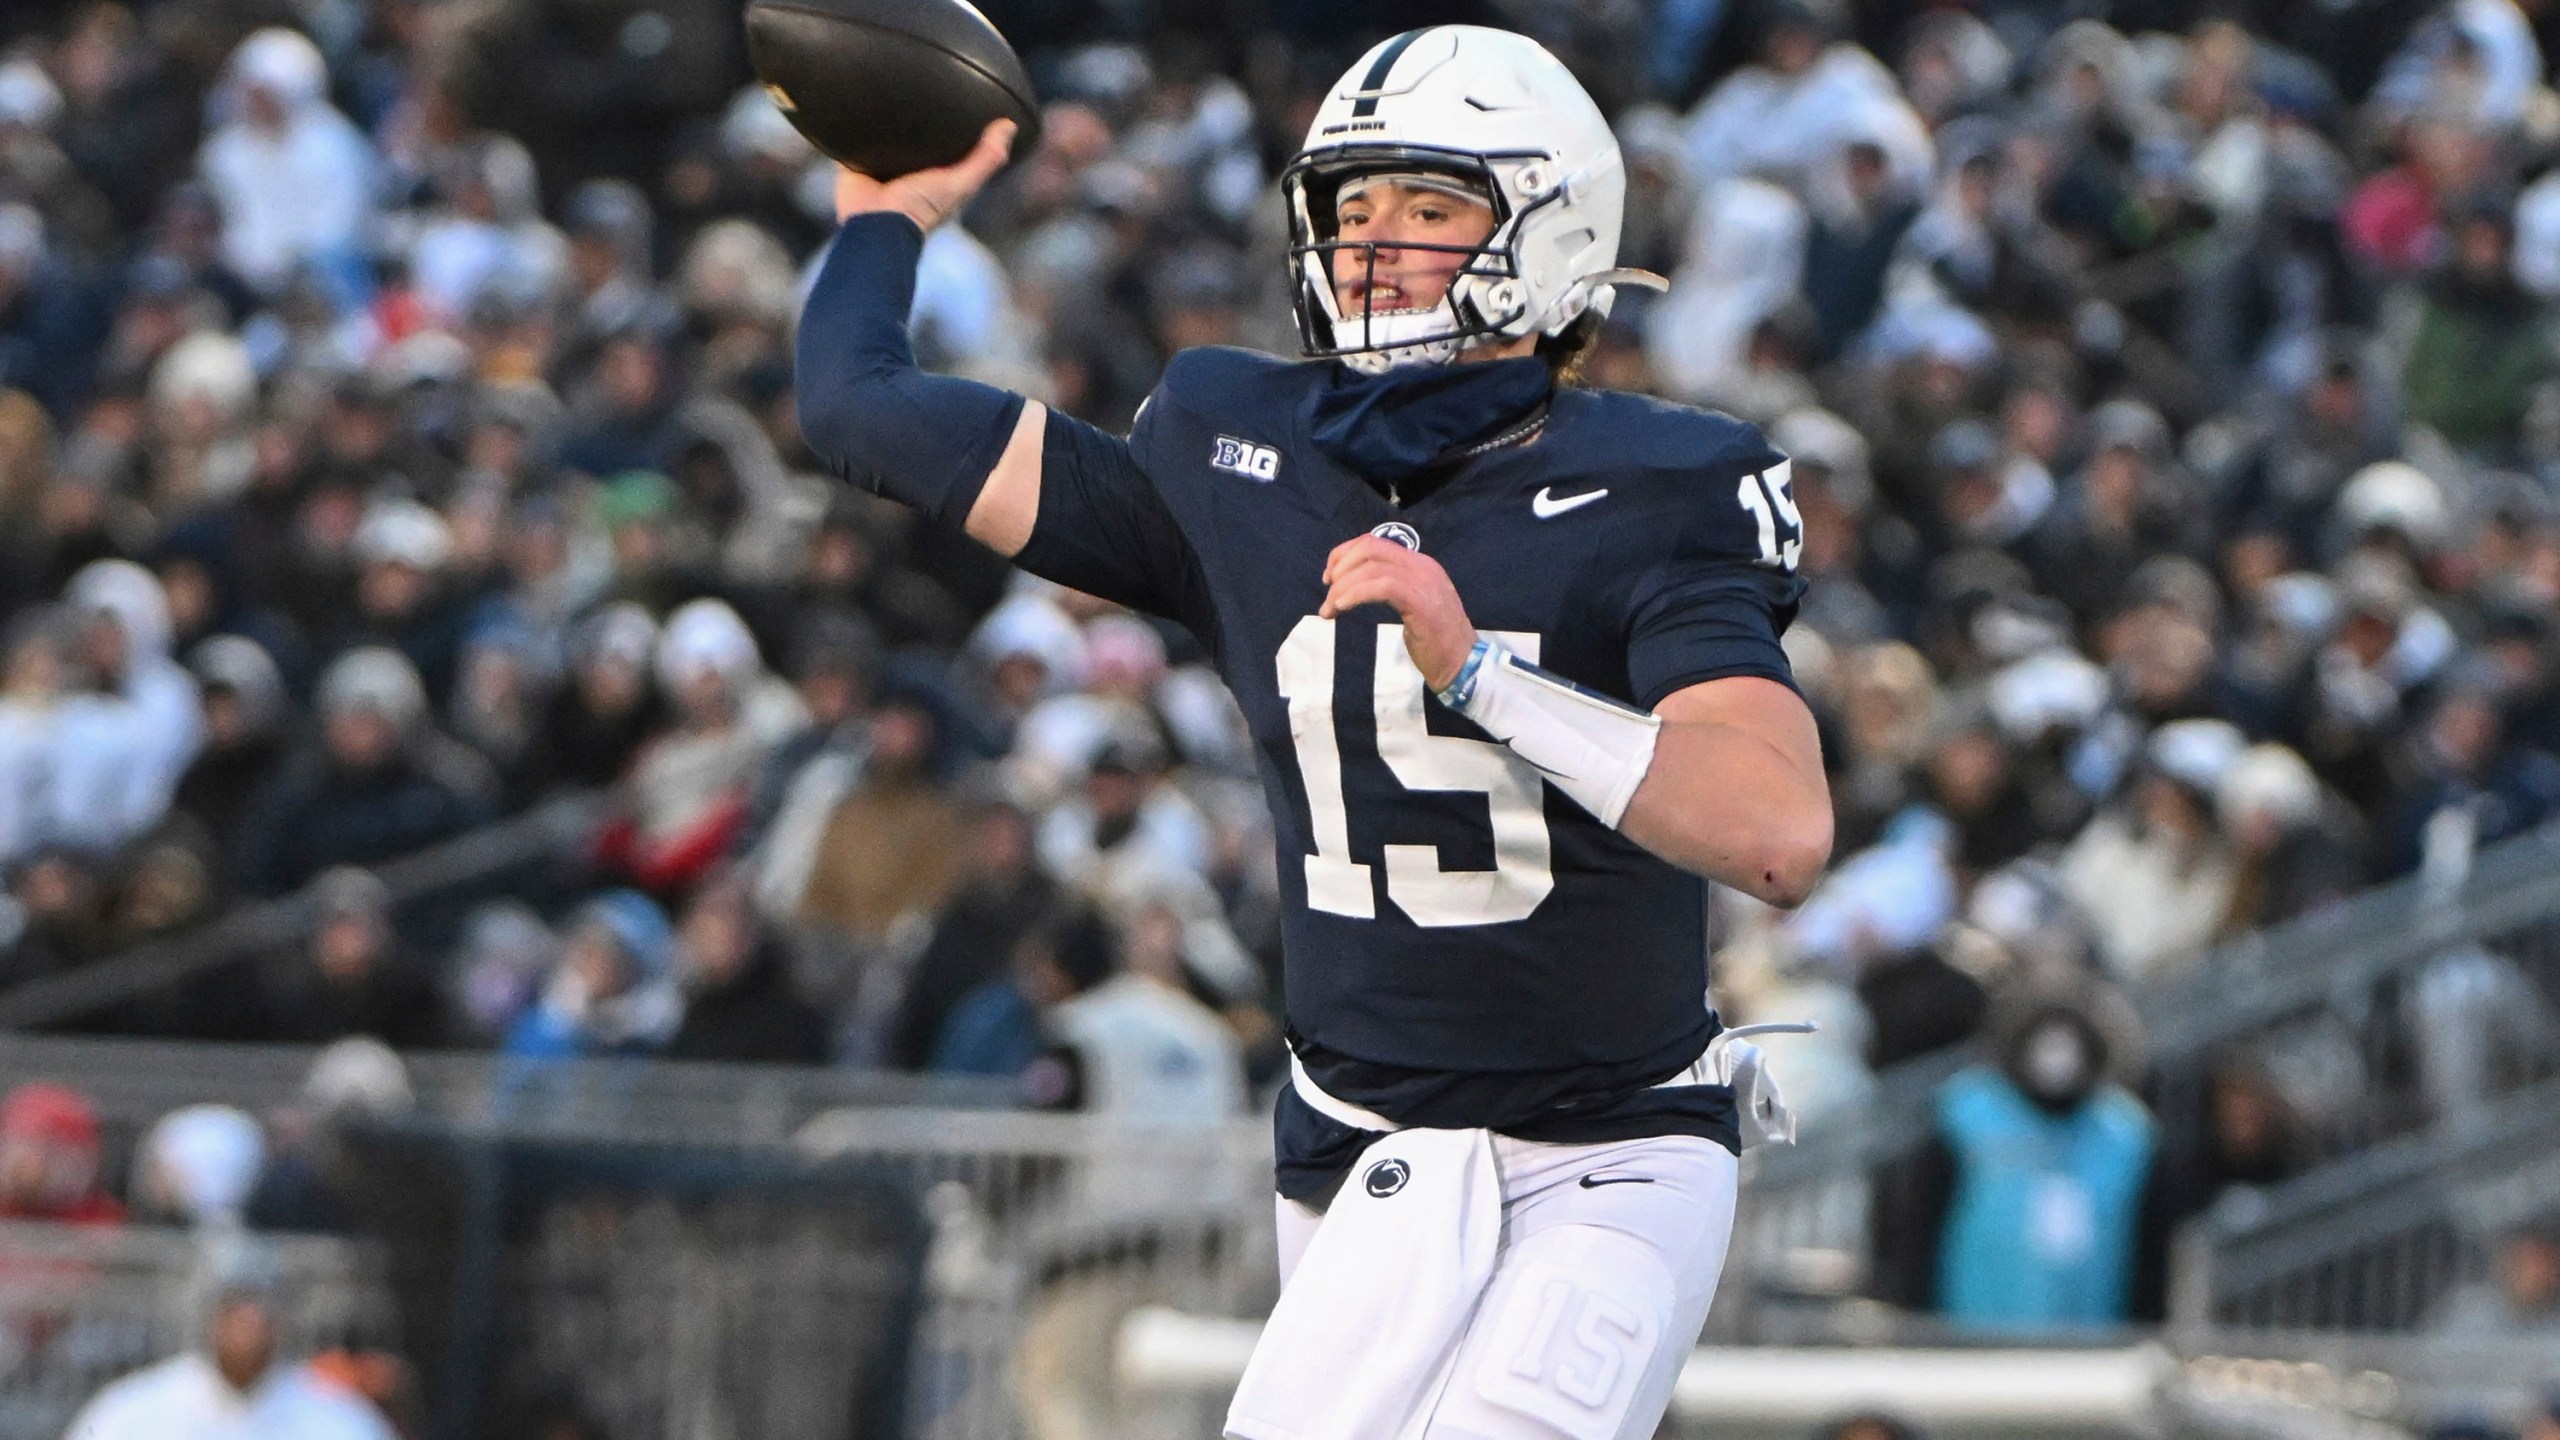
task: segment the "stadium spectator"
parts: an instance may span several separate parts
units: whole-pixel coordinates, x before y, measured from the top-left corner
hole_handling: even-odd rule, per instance
[[[1904,97],[1896,79],[1874,56],[1839,34],[1838,8],[1811,2],[1772,6],[1757,64],[1742,68],[1717,86],[1685,121],[1692,172],[1704,176],[1767,174],[1803,188],[1816,184],[1827,168],[1843,163],[1847,152],[1863,147],[1896,186],[1915,193],[1927,180],[1934,153],[1925,128]]]
[[[2546,1219],[2516,1227],[2497,1242],[2491,1274],[2454,1292],[2440,1306],[2429,1327],[2437,1334],[2475,1339],[2510,1337],[2548,1337],[2560,1329],[2560,1225]]]
[[[1082,1102],[1080,1071],[1072,1060],[1049,1053],[1056,1042],[1047,1018],[1061,1005],[1108,979],[1119,962],[1109,924],[1089,908],[1069,903],[1043,916],[1012,945],[1007,971],[966,992],[953,1007],[935,1042],[929,1068],[934,1072],[1021,1078],[1029,1102],[1048,1108],[1073,1108]]]
[[[221,1435],[255,1435],[283,1440],[392,1440],[393,1432],[378,1411],[318,1376],[308,1365],[284,1361],[279,1354],[282,1325],[274,1276],[260,1257],[250,1254],[232,1262],[214,1287],[201,1350],[190,1350],[113,1382],[84,1406],[67,1433],[82,1440],[208,1440]]]
[[[526,793],[526,755],[536,739],[551,681],[550,658],[540,636],[503,613],[482,618],[467,631],[460,646],[455,685],[445,714],[454,737],[471,748],[498,773],[507,808],[518,808],[536,796]]]
[[[652,284],[654,219],[647,197],[627,182],[603,179],[586,182],[569,195],[563,216],[569,242],[567,307],[570,327],[561,344],[572,369],[582,369],[604,338],[636,324],[654,329],[670,318],[663,312],[666,302]]]
[[[2449,260],[2421,297],[2413,336],[2409,340],[2403,383],[2407,419],[2433,427],[2454,445],[2501,459],[2511,456],[2535,387],[2551,376],[2556,366],[2550,338],[2531,298],[2515,280],[2511,261],[2512,213],[2500,202],[2458,216],[2451,228]]]
[[[451,327],[465,320],[484,296],[519,305],[551,294],[564,277],[567,242],[541,218],[534,161],[520,144],[501,136],[474,143],[450,159],[446,173],[434,178],[443,203],[429,210],[412,241],[409,254],[411,289],[428,326]]]
[[[1080,1107],[1146,1124],[1207,1128],[1244,1113],[1244,1054],[1239,1038],[1216,1013],[1191,994],[1184,950],[1186,931],[1181,915],[1162,903],[1143,903],[1131,908],[1116,926],[1117,973],[1055,1006],[1047,1016],[1050,1030],[1077,1061]]]
[[[498,1044],[538,999],[556,961],[560,937],[531,909],[516,901],[499,901],[477,908],[466,921],[461,939],[446,961],[446,979],[456,1034],[466,1042],[483,1048]]]
[[[684,999],[676,970],[676,938],[662,910],[644,894],[617,889],[588,902],[569,923],[558,959],[533,1007],[524,1012],[504,1040],[504,1053],[521,1059],[548,1060],[590,1056],[652,1054],[664,1049],[684,1019]]]
[[[357,1174],[339,1136],[344,1124],[395,1121],[414,1109],[416,1097],[404,1062],[381,1040],[359,1035],[329,1044],[313,1062],[294,1101],[269,1116],[270,1155],[246,1208],[246,1222],[258,1232],[355,1233]]]
[[[232,56],[214,103],[223,120],[207,140],[199,164],[222,214],[226,260],[248,283],[270,296],[284,289],[304,266],[315,267],[349,300],[362,296],[360,246],[374,191],[375,155],[363,136],[329,101],[327,65],[317,46],[298,31],[273,27],[253,34]]]
[[[178,783],[172,808],[196,821],[217,844],[226,845],[234,838],[258,785],[279,767],[288,752],[291,703],[275,660],[259,643],[235,634],[217,634],[203,641],[187,658],[201,692],[206,742]]]
[[[625,603],[605,607],[582,621],[568,640],[569,672],[551,697],[509,780],[514,794],[526,798],[552,787],[600,789],[619,781],[647,739],[665,726],[668,712],[661,690],[651,682],[651,661],[660,638],[656,621],[639,605]]]
[[[765,929],[744,876],[732,872],[714,878],[695,893],[678,926],[676,968],[685,991],[685,1016],[663,1053],[671,1059],[744,1061],[773,1064],[816,1064],[827,1060],[830,1048],[826,1019],[796,995],[780,944]]]
[[[800,703],[788,685],[766,671],[755,640],[734,610],[716,599],[690,601],[670,617],[655,646],[655,673],[673,711],[671,724],[639,749],[621,786],[628,812],[600,841],[605,862],[656,895],[678,895],[695,882],[728,850],[743,826],[753,781],[766,759],[803,721]]]
[[[2245,748],[2245,737],[2225,721],[2189,718],[2154,730],[2124,801],[2099,815],[2073,840],[2058,862],[2064,886],[2093,921],[2101,963],[2118,978],[2136,981],[2167,972],[2218,932],[2232,903],[2236,867],[2213,814],[2213,794]]]
[[[136,1147],[132,1188],[132,1213],[139,1220],[221,1230],[238,1228],[266,1162],[266,1138],[257,1119],[228,1104],[196,1104],[173,1111],[156,1120]]]
[[[98,323],[83,313],[83,296],[49,246],[45,218],[35,209],[22,203],[0,203],[0,386],[33,395],[53,416],[69,418],[85,388],[87,361],[99,348]]]
[[[1064,800],[1052,809],[1038,836],[1042,860],[1053,874],[1099,898],[1124,891],[1145,878],[1202,875],[1211,861],[1211,839],[1206,819],[1188,797],[1167,779],[1172,761],[1166,746],[1150,727],[1113,735],[1103,742],[1085,769],[1081,796]]]
[[[65,701],[53,757],[53,835],[63,842],[106,854],[150,829],[166,811],[176,786],[203,740],[200,699],[195,679],[169,655],[170,635],[166,601],[157,578],[130,561],[101,560],[82,568],[66,590],[66,607],[75,623],[74,654],[88,685]]]
[[[900,647],[926,645],[948,650],[965,640],[974,616],[959,595],[983,584],[986,557],[959,552],[930,557],[936,563],[922,564],[913,555],[901,562],[902,540],[911,535],[918,543],[933,539],[929,528],[918,533],[876,498],[849,493],[831,497],[806,547],[805,561],[778,598],[809,611],[842,609],[865,618],[885,645]]]
[[[1021,808],[998,798],[979,801],[970,820],[961,887],[931,920],[931,933],[910,971],[886,1045],[885,1062],[898,1069],[915,1070],[926,1068],[955,1008],[981,986],[1000,979],[1023,940],[1060,903],[1058,884],[1037,864],[1030,818]]]
[[[299,750],[262,789],[242,824],[237,858],[241,883],[253,893],[271,894],[293,887],[334,866],[378,864],[463,832],[494,813],[495,786],[484,764],[432,726],[418,674],[405,658],[388,649],[369,647],[348,651],[323,675],[318,695],[321,736],[318,751]]]
[[[308,939],[271,959],[264,968],[262,1013],[253,1031],[257,1039],[321,1045],[353,1037],[370,1037],[403,1049],[430,1047],[442,1040],[443,1006],[417,958],[407,953],[396,934],[390,894],[374,874],[353,866],[324,871],[309,887],[314,913]]]
[[[2401,875],[2419,868],[2431,846],[2446,844],[2447,826],[2464,832],[2460,845],[2485,845],[2543,823],[2560,805],[2560,762],[2546,752],[2507,744],[2503,698],[2493,677],[2468,672],[2446,678],[2425,718],[2407,739],[2401,767],[2400,799],[2379,821],[2379,871]]]
[[[805,768],[760,856],[759,891],[809,931],[814,942],[805,983],[846,1025],[845,1040],[864,1064],[876,1064],[897,1007],[916,932],[961,884],[966,819],[959,805],[931,772],[937,743],[936,720],[920,697],[902,693],[884,697],[867,722],[858,765]]]
[[[2197,1114],[2163,1115],[2158,1156],[2145,1194],[2132,1312],[2136,1318],[2156,1323],[2166,1316],[2172,1245],[2180,1226],[2205,1213],[2232,1188],[2273,1186],[2310,1168],[2313,1161],[2309,1135],[2262,1065],[2242,1058],[2220,1064],[2206,1080]]]
[[[2263,742],[2245,751],[2222,777],[2215,794],[2216,814],[2237,862],[2226,933],[2242,933],[2277,924],[2340,901],[2357,889],[2365,877],[2362,828],[2354,814],[2326,790],[2297,753],[2276,742]]]
[[[53,750],[59,745],[67,679],[61,617],[48,610],[21,611],[11,623],[0,662],[0,871],[14,872],[54,838],[54,803],[50,790]]]
[[[0,1103],[0,1219],[55,1221],[87,1225],[114,1225],[124,1217],[124,1209],[101,1184],[101,1138],[98,1118],[90,1102],[74,1090],[48,1082],[31,1082],[13,1089]]]
[[[451,527],[436,511],[414,500],[388,499],[370,504],[353,534],[352,552],[356,565],[354,604],[330,650],[379,645],[398,651],[418,673],[430,703],[439,703],[452,693],[465,621],[460,606],[444,593],[443,573],[454,556]]]
[[[1893,1221],[1910,1227],[1906,1262],[1924,1263],[1913,1297],[1961,1329],[1984,1333],[2050,1334],[2122,1324],[2130,1315],[2141,1202],[2154,1159],[2154,1126],[2140,1102],[2106,1078],[2113,1057],[2091,1009],[2070,1000],[2020,1000],[1995,1039],[1996,1064],[1971,1065],[1936,1097],[1936,1136],[1931,1151],[1917,1162],[1910,1210]]]
[[[806,614],[794,629],[791,645],[791,680],[807,714],[804,725],[776,748],[753,786],[748,813],[736,848],[753,854],[765,847],[784,808],[797,797],[801,803],[800,823],[808,823],[821,792],[832,795],[868,740],[868,724],[881,679],[882,659],[875,635],[857,613],[824,606]]]

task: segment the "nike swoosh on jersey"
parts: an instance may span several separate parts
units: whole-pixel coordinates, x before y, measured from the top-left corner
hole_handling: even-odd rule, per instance
[[[1611,493],[1605,488],[1559,499],[1552,496],[1550,487],[1543,487],[1533,498],[1532,507],[1536,517],[1543,520],[1559,515],[1601,499]]]
[[[1599,1188],[1606,1185],[1637,1183],[1656,1183],[1651,1177],[1586,1175],[1580,1178],[1580,1188]]]

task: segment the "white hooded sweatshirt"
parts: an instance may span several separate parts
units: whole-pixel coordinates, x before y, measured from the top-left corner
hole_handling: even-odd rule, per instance
[[[72,697],[61,707],[50,808],[51,838],[88,849],[111,850],[147,831],[164,816],[178,782],[202,744],[202,712],[198,683],[170,654],[171,626],[165,595],[157,578],[132,561],[102,560],[81,569],[66,587],[65,601],[77,610],[110,613],[126,632],[126,661],[123,675],[103,678],[99,692]]]
[[[328,102],[326,62],[310,40],[290,29],[268,28],[251,35],[233,54],[215,101],[217,127],[199,155],[199,169],[222,211],[224,256],[250,284],[270,293],[284,285],[303,261],[349,252],[362,240],[374,197],[375,157],[360,130]],[[284,124],[273,132],[255,125],[246,112],[245,91],[252,87],[272,93],[288,113]]]
[[[106,1387],[76,1417],[65,1440],[392,1440],[393,1432],[377,1412],[356,1398],[324,1384],[303,1367],[273,1369],[245,1394],[233,1389],[206,1357],[189,1352],[136,1372]]]

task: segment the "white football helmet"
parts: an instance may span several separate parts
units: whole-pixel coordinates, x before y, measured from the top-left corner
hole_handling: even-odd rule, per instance
[[[1337,359],[1371,374],[1409,363],[1445,363],[1470,346],[1561,332],[1589,309],[1606,315],[1616,283],[1664,286],[1659,276],[1615,268],[1626,182],[1619,144],[1597,106],[1555,56],[1525,36],[1483,27],[1447,25],[1408,31],[1373,48],[1343,76],[1317,112],[1301,151],[1280,176],[1290,221],[1295,308],[1307,356]],[[1388,248],[1453,250],[1466,256],[1441,303],[1419,309],[1343,314],[1331,280],[1335,252],[1383,247],[1336,239],[1335,201],[1346,179],[1378,174],[1448,176],[1494,209],[1496,228],[1479,247],[1408,244]]]

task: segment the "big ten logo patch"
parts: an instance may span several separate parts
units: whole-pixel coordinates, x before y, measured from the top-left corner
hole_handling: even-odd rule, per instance
[[[1259,482],[1268,482],[1275,479],[1279,457],[1275,449],[1222,434],[1215,439],[1211,464],[1215,468]]]

